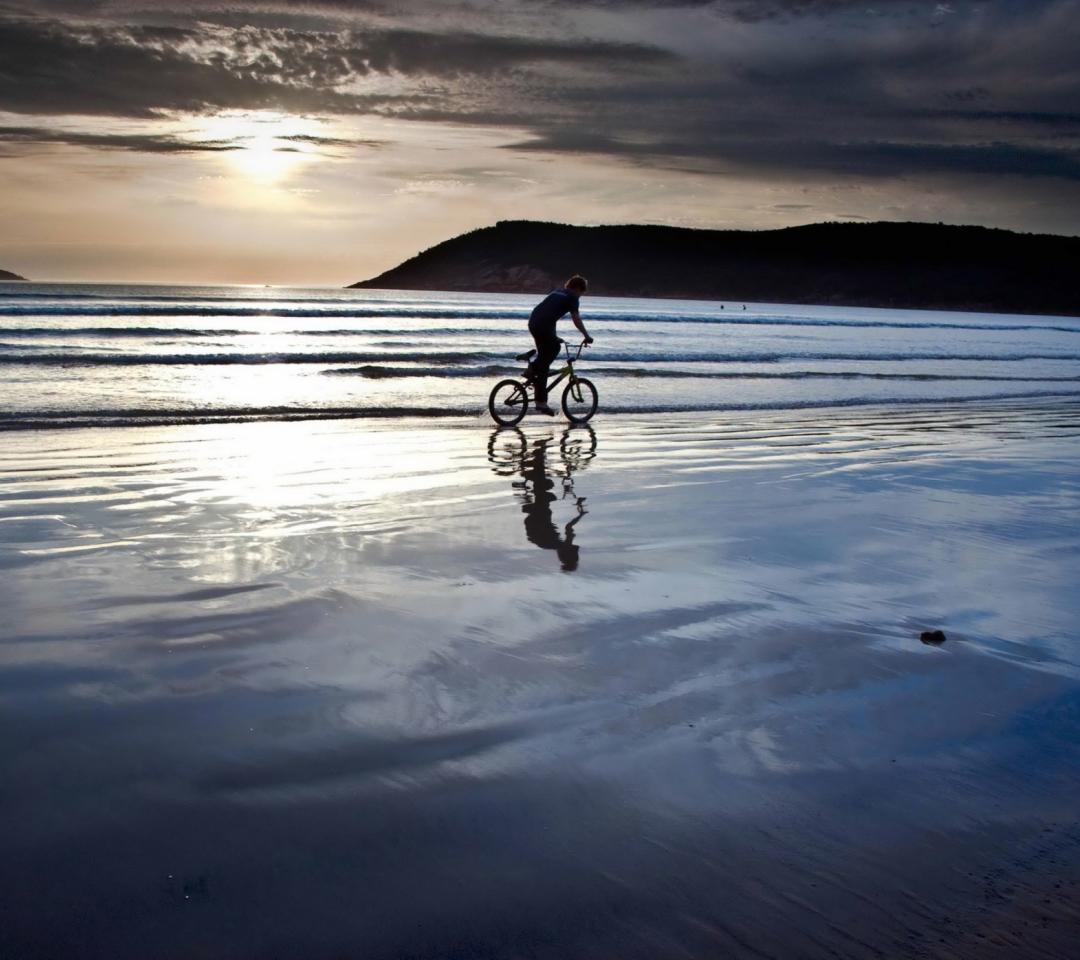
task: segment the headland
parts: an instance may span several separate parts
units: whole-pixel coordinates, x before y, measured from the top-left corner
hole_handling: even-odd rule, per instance
[[[442,242],[378,276],[352,285],[357,288],[523,293],[545,293],[576,272],[589,277],[591,294],[611,296],[794,303],[1080,316],[1080,291],[1073,280],[1080,260],[1080,237],[1026,234],[974,226],[902,222],[831,222],[765,231],[702,230],[653,225],[574,226],[532,221],[504,221]]]

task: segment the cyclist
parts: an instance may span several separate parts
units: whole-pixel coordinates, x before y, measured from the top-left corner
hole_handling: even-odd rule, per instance
[[[535,341],[537,352],[533,365],[536,411],[553,417],[556,411],[547,404],[547,384],[551,362],[559,355],[560,341],[556,334],[556,323],[568,313],[587,344],[593,343],[582,322],[578,310],[579,299],[587,290],[587,282],[583,277],[576,275],[566,281],[563,288],[553,292],[533,309],[529,322],[529,329]]]

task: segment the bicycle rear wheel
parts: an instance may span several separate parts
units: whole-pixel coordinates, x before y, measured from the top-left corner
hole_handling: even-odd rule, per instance
[[[501,425],[508,426],[516,424],[524,418],[528,408],[528,395],[522,384],[515,380],[507,379],[496,384],[489,397],[489,410],[494,420]]]
[[[575,423],[583,423],[589,420],[595,413],[598,403],[598,395],[595,387],[588,379],[575,377],[567,386],[562,396],[562,408],[568,419]]]

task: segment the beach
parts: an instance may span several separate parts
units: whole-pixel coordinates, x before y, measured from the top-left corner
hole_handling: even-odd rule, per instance
[[[1080,1],[851,4],[833,0],[408,0],[0,0],[0,956],[0,960],[1080,960]]]
[[[1078,937],[1080,650],[1077,643],[1080,428],[1077,399],[1062,396],[781,408],[601,413],[586,427],[529,416],[518,429],[496,430],[482,415],[184,423],[5,432],[0,450],[0,746],[5,766],[0,837],[4,956],[84,958],[579,957],[1072,957]]]

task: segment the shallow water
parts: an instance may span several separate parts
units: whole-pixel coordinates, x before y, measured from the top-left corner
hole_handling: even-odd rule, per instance
[[[532,345],[525,325],[536,296],[353,290],[125,285],[0,284],[0,428],[192,422],[221,419],[482,414],[492,384],[523,369],[513,358]],[[1080,395],[1080,318],[587,297],[581,310],[596,341],[577,368],[597,383],[605,412],[761,409],[1015,397]],[[560,330],[571,341],[576,333],[567,320]]]
[[[525,429],[495,431],[473,418],[202,425],[9,433],[0,451],[0,749],[4,767],[0,845],[5,955],[55,957],[676,957],[977,956],[992,927],[1050,957],[1070,927],[1063,892],[1076,878],[1080,648],[1076,638],[1080,425],[1073,400],[724,414],[599,416],[590,428],[526,421]],[[1052,899],[1055,916],[1029,925],[1028,903]],[[923,644],[920,631],[941,628],[947,641]]]

